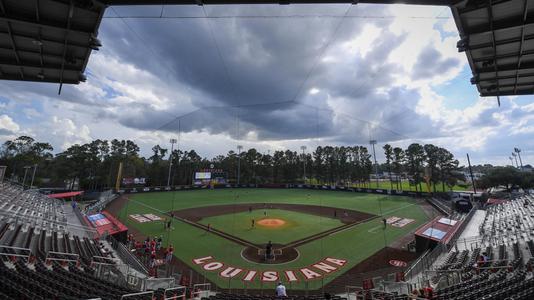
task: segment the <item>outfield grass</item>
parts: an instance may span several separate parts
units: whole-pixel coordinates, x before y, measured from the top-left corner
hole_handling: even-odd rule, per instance
[[[426,222],[428,218],[413,199],[406,197],[377,195],[332,191],[290,189],[224,189],[152,193],[129,195],[132,199],[122,210],[119,217],[128,226],[134,227],[146,235],[153,236],[163,235],[165,241],[173,244],[176,248],[175,255],[183,261],[221,287],[242,288],[244,284],[239,277],[229,280],[222,280],[216,272],[206,272],[192,263],[192,259],[210,255],[226,264],[245,269],[282,271],[283,270],[295,270],[317,262],[325,257],[345,258],[348,262],[341,272],[337,272],[321,281],[313,281],[306,283],[302,280],[292,284],[291,289],[319,288],[379,250]],[[416,221],[402,228],[389,227],[383,232],[381,218],[366,222],[338,233],[303,245],[297,248],[301,255],[298,259],[283,265],[267,265],[252,263],[243,259],[240,254],[243,247],[224,238],[211,234],[206,234],[205,231],[181,222],[174,222],[172,232],[165,232],[161,223],[155,222],[139,224],[126,216],[135,213],[154,213],[192,207],[228,204],[234,203],[284,203],[322,205],[356,210],[379,215],[383,213],[384,217],[393,216],[410,218]],[[232,223],[230,229],[250,226],[250,219],[243,217],[243,224]],[[272,288],[275,284],[263,284],[255,281],[249,288]],[[229,218],[241,218],[238,214],[226,216]],[[212,226],[218,226],[217,221],[213,220]],[[316,223],[320,217],[314,216]],[[287,231],[294,233],[291,228]]]
[[[265,210],[254,210],[251,212],[244,212],[211,217],[203,219],[199,222],[206,225],[210,224],[213,228],[218,229],[253,243],[259,244],[263,244],[269,241],[276,244],[284,244],[301,239],[320,232],[343,225],[343,223],[336,219],[325,217],[321,217],[308,214],[285,210],[275,209],[267,209]],[[257,224],[258,221],[266,218],[270,218],[281,219],[287,223],[277,228],[267,227]],[[251,223],[252,218],[256,223],[253,229]],[[264,217],[264,211],[268,214]]]
[[[397,183],[388,181],[379,181],[377,186],[377,182],[372,180],[371,182],[364,184],[356,184],[352,187],[369,188],[390,189],[397,190]],[[419,186],[410,185],[409,181],[402,181],[399,185],[399,190],[408,191],[420,191]],[[471,186],[454,185],[451,189],[445,184],[445,192],[454,191],[462,191],[469,190]],[[436,192],[443,192],[441,183],[435,184]],[[426,183],[421,183],[422,192],[429,192]],[[433,192],[433,185],[431,185],[431,192]]]

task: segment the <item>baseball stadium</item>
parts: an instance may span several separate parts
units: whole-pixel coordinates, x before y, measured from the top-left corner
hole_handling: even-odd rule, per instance
[[[534,192],[532,95],[534,91],[534,0],[165,0],[0,0],[0,295],[0,299],[107,300],[410,300],[520,300],[534,299]]]

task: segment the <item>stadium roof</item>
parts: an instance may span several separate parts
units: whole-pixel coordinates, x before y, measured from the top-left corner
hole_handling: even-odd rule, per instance
[[[465,51],[473,74],[472,83],[476,85],[481,96],[525,95],[534,93],[534,25],[534,15],[528,13],[534,9],[528,6],[528,0],[355,0],[164,0],[36,0],[30,1],[12,0],[0,0],[0,79],[49,82],[60,83],[60,92],[62,83],[77,84],[85,79],[84,73],[91,50],[97,50],[101,45],[96,37],[106,6],[111,5],[143,5],[156,4],[189,5],[255,4],[364,3],[436,5],[450,6],[461,37],[458,46],[459,51]]]
[[[452,7],[452,11],[461,37],[458,46],[459,51],[465,51],[473,74],[472,83],[476,85],[481,96],[525,95],[534,93],[534,25],[534,9],[533,5],[528,6],[529,0],[490,0],[488,1],[465,1]]]
[[[205,0],[134,0],[104,0],[104,2],[109,5],[152,5],[156,4],[177,5],[212,5],[235,4],[280,4],[282,5],[293,4],[356,4],[361,3],[376,4],[403,4],[426,5],[432,5],[437,6],[439,5],[448,6],[460,1],[456,0],[277,0]]]
[[[0,79],[12,80],[35,81],[76,84],[85,80],[84,71],[92,49],[98,49],[100,42],[96,39],[97,31],[105,9],[105,5],[93,5],[92,1],[28,0],[0,0]]]

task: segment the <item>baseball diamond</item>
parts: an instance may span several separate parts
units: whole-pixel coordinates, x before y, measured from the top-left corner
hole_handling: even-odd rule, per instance
[[[342,280],[344,273],[349,274],[367,259],[373,259],[379,252],[398,246],[398,250],[385,251],[376,267],[390,273],[403,269],[389,264],[390,260],[410,261],[416,256],[399,254],[406,249],[402,239],[428,220],[423,202],[411,197],[320,190],[259,188],[234,189],[197,190],[153,193],[130,195],[108,208],[140,236],[162,236],[171,244],[180,248],[174,254],[182,267],[192,270],[222,288],[242,288],[259,289],[272,288],[278,280],[288,281],[294,290],[313,289]],[[130,215],[154,214],[165,220],[173,217],[171,231],[166,231],[161,223],[166,221],[138,222]],[[383,218],[399,220],[407,219],[415,220],[401,227],[389,226],[383,228]],[[267,250],[268,243],[272,249]]]

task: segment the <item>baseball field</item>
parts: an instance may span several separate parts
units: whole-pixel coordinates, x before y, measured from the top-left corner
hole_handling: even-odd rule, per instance
[[[240,189],[211,189],[137,194],[127,195],[128,199],[114,212],[124,224],[142,236],[163,236],[164,244],[170,243],[176,248],[174,257],[222,288],[245,288],[258,289],[273,288],[277,281],[283,281],[293,289],[318,289],[365,261],[369,262],[372,257],[387,247],[398,247],[399,240],[404,238],[429,219],[417,200],[407,197],[321,190],[244,188]],[[273,246],[272,256],[266,258],[266,244],[270,241]],[[169,220],[172,212],[173,217],[171,230],[165,230],[163,223]],[[388,260],[398,259],[392,251]],[[353,285],[361,285],[360,281]]]

